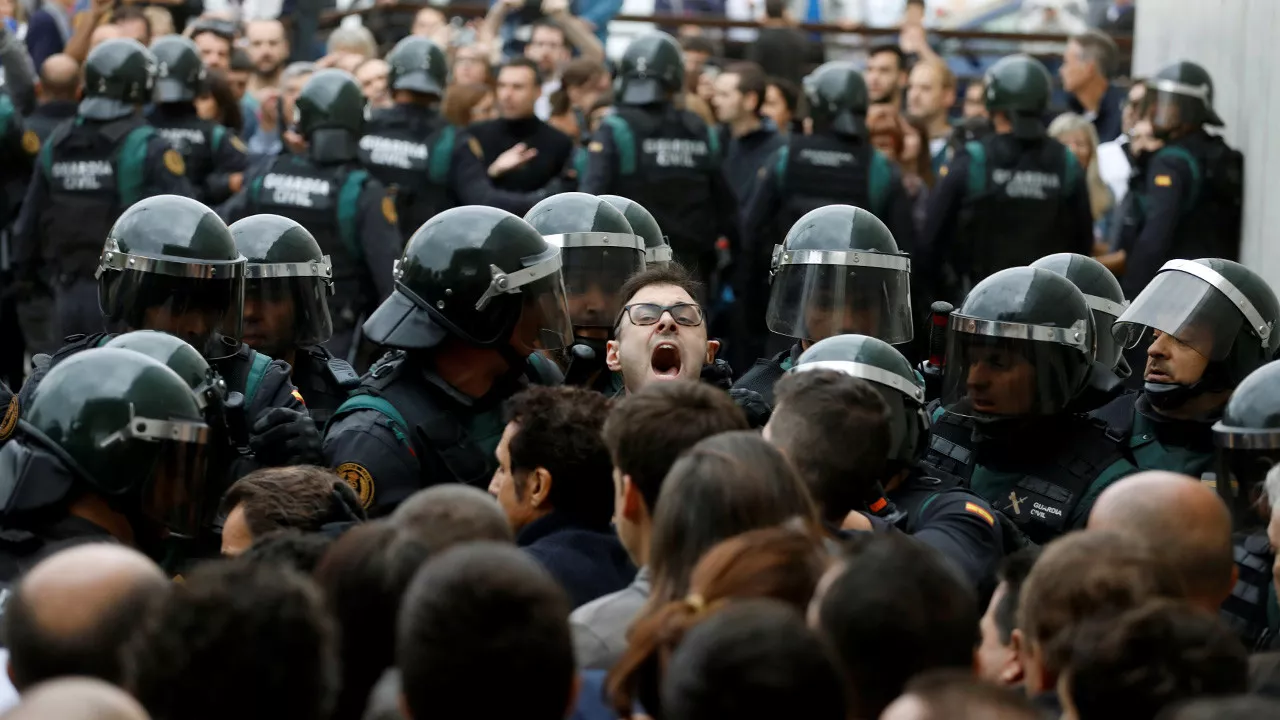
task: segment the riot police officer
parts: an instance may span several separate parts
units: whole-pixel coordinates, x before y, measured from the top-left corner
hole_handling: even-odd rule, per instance
[[[103,238],[124,209],[143,198],[159,194],[191,195],[183,158],[141,118],[141,106],[151,101],[156,62],[154,56],[136,40],[112,39],[92,49],[85,63],[84,98],[79,105],[76,122],[61,125],[41,148],[16,230],[18,269],[26,278],[38,274],[53,291],[59,325],[58,337],[75,333],[91,333],[101,330],[93,277]]]
[[[1112,333],[1123,347],[1131,347],[1150,340],[1142,392],[1122,397],[1091,413],[1105,424],[1141,470],[1167,470],[1198,477],[1212,472],[1214,463],[1212,426],[1237,384],[1253,371],[1272,359],[1280,345],[1280,333],[1274,329],[1280,313],[1277,297],[1262,278],[1240,264],[1223,259],[1170,260],[1116,322]]]
[[[1071,253],[1059,253],[1039,259],[1030,266],[1053,272],[1067,278],[1081,291],[1092,312],[1096,333],[1095,338],[1094,365],[1090,372],[1089,384],[1076,399],[1072,409],[1081,412],[1093,411],[1127,392],[1123,381],[1130,376],[1131,370],[1120,346],[1112,335],[1113,324],[1128,306],[1119,283],[1111,272],[1096,259]]]
[[[966,485],[1012,519],[1030,541],[1042,545],[1062,533],[1083,526],[1099,493],[1114,481],[1135,471],[1111,438],[1083,416],[1070,412],[1071,403],[1086,387],[1093,362],[1094,332],[1092,313],[1082,293],[1067,278],[1039,268],[1021,267],[1002,270],[972,288],[961,307],[950,316],[941,406],[932,411],[932,436],[923,462],[929,474]]]
[[[531,358],[536,352],[569,346],[573,332],[565,299],[560,251],[520,218],[495,208],[469,206],[447,210],[426,223],[409,241],[395,271],[395,291],[366,322],[363,330],[373,342],[395,349],[373,366],[351,398],[337,410],[327,429],[324,448],[327,461],[348,481],[372,516],[385,514],[419,488],[445,482],[461,482],[486,488],[496,467],[494,453],[504,427],[500,405],[520,388]]]
[[[131,350],[110,348],[77,355],[50,371],[42,388],[24,414],[12,439],[0,451],[0,581],[12,581],[52,544],[87,537],[112,538],[135,545],[158,562],[165,560],[174,544],[195,537],[205,517],[206,483],[210,480],[206,467],[209,432],[193,392],[178,374],[156,360]]]
[[[812,343],[837,335],[854,333],[871,336],[891,344],[907,343],[913,339],[910,281],[911,259],[901,251],[887,227],[870,211],[846,205],[831,205],[808,212],[790,229],[782,245],[775,248],[766,323],[770,331],[796,340],[792,346],[771,358],[760,359],[733,387],[753,390],[772,406],[774,385]]]
[[[240,190],[248,164],[247,147],[233,132],[218,124],[198,117],[194,101],[205,89],[206,70],[195,42],[181,35],[167,35],[156,40],[150,48],[156,57],[158,68],[154,97],[156,104],[149,118],[150,123],[166,141],[184,157],[188,177],[196,193],[195,197],[209,204],[221,203]]]
[[[635,233],[623,214],[606,200],[581,193],[566,193],[551,197],[538,204],[523,218],[550,243],[561,248],[562,271],[574,333],[574,340],[565,382],[592,388],[609,395],[620,394],[623,388],[621,376],[609,371],[605,365],[606,348],[624,301],[617,292],[630,276],[645,269],[646,241]]]
[[[986,103],[997,133],[965,144],[965,149],[943,168],[941,180],[930,198],[927,224],[915,255],[926,283],[938,298],[958,302],[968,288],[999,270],[1028,264],[1046,255],[1063,251],[1090,255],[1093,239],[1093,223],[1084,171],[1068,148],[1048,136],[1042,119],[1052,92],[1052,79],[1043,65],[1027,55],[1013,55],[998,61],[986,74]]]
[[[632,200],[615,195],[600,195],[600,199],[607,202],[622,213],[634,232],[645,240],[646,267],[663,267],[672,261],[672,252],[666,236],[651,213],[640,204]]]
[[[238,251],[247,258],[244,312],[246,345],[284,361],[292,368],[291,379],[307,400],[307,410],[321,431],[335,411],[359,383],[359,377],[346,361],[336,357],[322,345],[333,333],[327,298],[333,293],[333,269],[313,236],[297,222],[278,215],[260,214],[236,222],[229,227]]]
[[[717,135],[694,113],[676,108],[673,101],[684,89],[684,65],[680,48],[669,35],[653,31],[633,39],[621,60],[616,85],[617,105],[613,114],[606,116],[589,144],[586,171],[579,181],[579,190],[592,195],[617,194],[643,204],[667,231],[675,260],[698,273],[710,289],[712,274],[717,268],[716,240],[725,236],[733,248],[739,244],[737,201],[720,168],[722,158]]]
[[[32,289],[26,279],[18,277],[12,264],[14,253],[11,230],[32,174],[33,160],[40,147],[40,137],[27,126],[23,118],[31,112],[31,76],[23,44],[11,36],[6,28],[0,28],[0,286],[6,289],[0,295],[0,334],[7,340],[0,350],[0,382],[21,384],[25,368],[26,340],[18,315],[31,306],[26,302]],[[43,338],[35,337],[33,343]]]
[[[259,212],[277,214],[295,220],[309,229],[333,265],[335,294],[329,300],[334,329],[328,348],[336,355],[354,363],[359,343],[356,334],[362,322],[392,290],[391,270],[401,246],[395,200],[378,180],[359,166],[359,141],[364,129],[365,100],[356,81],[345,71],[330,69],[315,73],[305,84],[296,102],[295,127],[307,144],[306,154],[285,153],[272,160],[266,167],[251,172],[244,191],[224,205],[220,213],[229,223]]]
[[[1005,548],[1004,522],[983,498],[954,483],[927,476],[917,463],[928,441],[929,423],[924,401],[924,383],[903,355],[889,344],[872,337],[851,334],[834,336],[815,343],[798,358],[790,373],[819,369],[832,370],[871,382],[890,408],[890,441],[886,474],[873,496],[868,496],[867,513],[875,518],[873,526],[888,522],[952,559],[976,588],[991,582],[1000,559],[1013,548]]]
[[[1208,73],[1195,63],[1179,62],[1166,67],[1148,82],[1141,115],[1151,123],[1154,136],[1165,144],[1147,161],[1142,186],[1141,221],[1131,248],[1127,250],[1122,284],[1128,297],[1135,297],[1156,275],[1168,259],[1210,256],[1238,260],[1243,198],[1243,156],[1227,145],[1220,136],[1207,134],[1204,127],[1224,124],[1213,108],[1213,83]]]

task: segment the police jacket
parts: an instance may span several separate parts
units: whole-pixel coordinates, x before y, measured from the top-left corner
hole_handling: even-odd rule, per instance
[[[65,101],[60,100],[46,102],[38,105],[30,115],[26,117],[25,122],[26,129],[33,131],[42,143],[49,137],[57,126],[75,117],[78,104],[74,101]]]
[[[745,389],[758,393],[765,402],[772,408],[774,404],[774,386],[794,365],[802,352],[801,346],[797,343],[771,358],[758,359],[752,367],[732,385],[733,389]]]
[[[1154,409],[1144,393],[1133,393],[1124,395],[1090,413],[1090,417],[1104,425],[1109,435],[1113,436],[1124,451],[1129,461],[1140,470],[1165,470],[1199,478],[1215,470],[1215,453],[1212,426],[1218,417],[1209,417],[1193,420],[1180,420],[1164,416]]]
[[[903,483],[887,493],[887,499],[905,515],[897,524],[897,528],[936,550],[956,563],[975,590],[993,587],[996,570],[1005,554],[1016,549],[1014,542],[1005,540],[1016,535],[1005,530],[1006,521],[981,497],[970,491],[938,478],[930,477],[919,468],[913,468]]]
[[[455,204],[447,188],[450,161],[457,132],[434,108],[419,105],[400,104],[377,111],[366,125],[365,135],[360,139],[360,159],[363,166],[395,194],[402,237],[409,237],[430,218]]]
[[[336,357],[327,349],[320,345],[297,350],[292,370],[291,380],[306,400],[306,409],[322,432],[336,411],[360,383],[360,377],[346,360]]]
[[[231,175],[244,172],[248,166],[247,147],[234,133],[223,126],[199,117],[192,103],[172,103],[156,105],[148,121],[166,141],[184,157],[187,175],[196,193],[196,199],[210,205],[225,202],[232,194]]]
[[[23,118],[7,93],[0,89],[0,228],[7,228],[16,216],[18,207],[26,193],[26,185],[29,181],[34,158],[40,147],[39,137],[32,131],[25,128]]]
[[[0,595],[6,595],[13,583],[40,561],[61,549],[86,542],[117,542],[104,528],[74,515],[65,514],[55,520],[14,517],[0,517]],[[5,597],[0,602],[0,618],[9,598]]]

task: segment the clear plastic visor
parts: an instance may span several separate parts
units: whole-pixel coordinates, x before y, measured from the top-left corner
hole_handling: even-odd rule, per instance
[[[623,283],[635,273],[643,271],[646,266],[644,251],[633,247],[565,247],[562,251],[562,270],[572,324],[578,327],[611,327],[621,308],[623,299],[618,292]]]
[[[573,340],[573,329],[563,281],[558,272],[522,285],[519,293],[522,300],[521,314],[513,336],[513,346],[525,355],[530,355],[539,350],[553,350],[569,346]]]
[[[982,419],[1022,417],[1056,414],[1064,409],[1075,393],[1089,364],[1089,354],[1060,343],[971,334],[953,330],[948,333],[946,363],[943,384],[942,404],[949,412]]]
[[[238,351],[242,338],[245,281],[242,274],[219,278],[190,278],[131,269],[118,270],[108,269],[100,273],[98,302],[112,332],[142,329],[158,330],[179,337],[199,350],[206,359],[212,360],[230,357]]]
[[[244,304],[244,343],[269,355],[278,356],[281,350],[317,345],[329,340],[332,334],[332,321],[327,300],[332,288],[332,282],[322,277],[277,276],[273,277],[251,277],[246,281]]]
[[[825,264],[784,264],[779,266],[772,282],[766,321],[770,331],[786,336],[816,341],[842,334],[859,334],[874,337],[891,344],[908,343],[913,337],[909,270],[892,268]]]
[[[1201,278],[1179,271],[1166,271],[1158,274],[1113,325],[1112,333],[1116,341],[1125,348],[1135,347],[1150,327],[1170,335],[1211,361],[1222,361],[1228,356],[1244,321],[1241,311],[1220,291]]]

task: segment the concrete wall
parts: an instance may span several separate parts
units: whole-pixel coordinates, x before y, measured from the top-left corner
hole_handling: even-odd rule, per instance
[[[1280,184],[1280,0],[1139,0],[1133,64],[1135,76],[1148,76],[1166,64],[1183,59],[1199,63],[1209,71],[1215,82],[1215,108],[1226,124],[1223,134],[1229,143],[1242,150],[1246,158],[1246,195],[1242,249],[1243,263],[1263,275],[1274,288],[1280,290],[1280,202],[1275,201]]]

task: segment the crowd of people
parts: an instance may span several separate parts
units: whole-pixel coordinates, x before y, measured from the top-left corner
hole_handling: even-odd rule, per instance
[[[838,58],[796,29],[796,8],[767,0],[755,44],[728,59],[729,34],[642,32],[608,60],[609,3],[497,1],[477,23],[450,22],[448,8],[374,9],[330,32],[320,60],[305,60],[283,9],[92,3],[82,8],[48,2],[20,28],[0,28],[0,216],[4,229],[0,406],[0,634],[11,692],[0,686],[4,718],[395,720],[441,716],[684,720],[730,718],[1280,718],[1280,362],[1280,301],[1263,277],[1238,262],[1243,158],[1220,138],[1210,75],[1189,61],[1122,84],[1118,46],[1101,30],[1078,28],[1052,63],[1021,52],[994,61],[981,78],[959,78],[925,32],[927,2],[907,0],[897,41]],[[1109,27],[1132,23],[1132,4],[1115,2]]]

